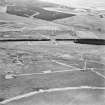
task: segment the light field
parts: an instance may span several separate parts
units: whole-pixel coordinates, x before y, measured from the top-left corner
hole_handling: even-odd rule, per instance
[[[101,46],[99,47],[95,46],[79,45],[70,43],[66,44],[62,44],[54,45],[52,43],[40,44],[40,42],[36,43],[33,43],[33,45],[28,45],[30,44],[26,42],[22,44],[18,44],[18,42],[13,42],[12,45],[9,41],[7,45],[7,43],[1,43],[0,53],[1,63],[0,68],[1,66],[0,87],[0,95],[1,99],[3,97],[10,100],[6,102],[4,101],[7,105],[12,105],[17,103],[21,105],[25,104],[28,105],[28,101],[32,105],[36,102],[37,104],[42,105],[46,104],[63,105],[63,103],[62,99],[65,97],[68,97],[64,99],[64,105],[65,105],[67,101],[67,103],[72,105],[76,105],[77,102],[79,104],[78,105],[82,104],[87,105],[87,102],[92,103],[96,103],[96,99],[98,100],[98,103],[95,105],[99,105],[104,103],[103,97],[105,97],[104,95],[105,83],[105,75],[104,70],[105,66],[103,61],[105,56],[103,52],[103,47]],[[4,79],[4,75],[3,74],[8,71],[13,71],[14,74],[15,72],[16,78],[11,79],[9,80]],[[26,98],[18,99],[14,99],[15,96],[23,97],[27,97]],[[32,93],[32,95],[26,95],[36,91],[37,93],[39,90],[39,94],[36,94]],[[56,97],[60,95],[62,96],[60,97],[57,102]],[[41,89],[46,92],[41,93],[40,94],[40,89]],[[81,94],[83,94],[85,98],[83,98]],[[40,101],[38,101],[38,97],[40,97]],[[85,60],[87,60],[86,65],[85,64]],[[81,71],[81,69],[84,70],[85,68],[85,71]],[[51,89],[51,92],[47,92],[47,90],[50,91]],[[96,98],[95,96],[95,94],[97,94]],[[33,102],[34,97],[35,99]],[[13,101],[16,100],[18,101]]]
[[[103,46],[93,45],[78,44],[68,41],[59,41],[55,42],[54,39],[58,38],[65,39],[69,39],[78,38],[78,36],[75,36],[75,32],[80,31],[92,33],[99,38],[104,38],[104,29],[100,33],[100,27],[104,28],[100,21],[96,25],[96,21],[101,20],[98,18],[95,19],[90,16],[88,22],[88,17],[84,16],[79,16],[71,18],[66,18],[68,19],[53,21],[57,23],[55,23],[42,20],[38,19],[31,19],[23,17],[15,16],[3,13],[0,13],[0,39],[25,39],[23,38],[30,39],[43,39],[43,38],[47,39],[51,39],[51,41],[38,41],[30,42],[32,41],[14,42],[0,42],[0,105],[105,105],[105,48],[103,44]],[[91,34],[85,34],[87,39],[87,36]],[[90,24],[92,20],[94,24]],[[73,23],[70,22],[74,19]]]

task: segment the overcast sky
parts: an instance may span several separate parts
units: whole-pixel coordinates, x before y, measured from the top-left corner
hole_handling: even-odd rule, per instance
[[[69,6],[73,5],[71,6],[82,7],[92,7],[105,8],[105,0],[42,0],[42,1],[46,1],[56,3],[65,5]],[[40,0],[40,1],[41,1],[41,0]]]

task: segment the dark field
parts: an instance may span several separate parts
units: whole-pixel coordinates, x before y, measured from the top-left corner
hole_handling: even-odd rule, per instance
[[[28,17],[34,16],[32,17],[34,18],[43,19],[44,20],[51,21],[59,19],[61,19],[69,17],[75,16],[75,14],[70,14],[59,12],[53,11],[49,11],[37,6],[31,5],[32,6],[28,5],[27,7],[15,6],[9,6],[7,12],[7,13],[19,16]]]

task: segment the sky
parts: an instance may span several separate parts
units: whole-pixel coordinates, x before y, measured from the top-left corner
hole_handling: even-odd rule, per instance
[[[41,1],[45,1],[55,3],[64,5],[68,6],[81,7],[89,7],[93,8],[96,7],[102,9],[100,8],[105,8],[105,0],[39,0]]]

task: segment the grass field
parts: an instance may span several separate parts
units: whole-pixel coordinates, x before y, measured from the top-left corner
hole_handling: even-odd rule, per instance
[[[81,31],[85,30],[84,33],[88,31],[93,33],[95,35],[104,39],[104,32],[96,32],[96,30],[92,28],[87,30],[87,26],[91,27],[91,21],[96,24],[92,25],[98,26],[99,23],[94,20],[93,18],[88,21],[87,22],[84,15],[80,20],[76,18],[71,18],[74,20],[72,25],[70,20],[69,24],[65,24],[61,25],[61,20],[57,21],[54,21],[55,23],[38,19],[32,19],[11,15],[4,13],[0,13],[0,39],[20,39],[24,38],[31,39],[40,39],[44,38],[47,39],[51,39],[51,41],[25,41],[10,42],[12,41],[4,42],[0,42],[0,105],[104,105],[105,103],[105,45],[98,45],[78,44],[71,41],[54,41],[54,39],[59,38],[64,39],[79,38],[73,34],[75,33],[73,29]],[[75,27],[73,26],[74,22],[77,26]],[[85,25],[86,25],[86,29],[83,29]],[[100,23],[101,27],[104,25]],[[83,27],[80,27],[82,23]],[[88,36],[91,37],[90,33]],[[67,23],[68,18],[66,22]]]
[[[7,43],[1,43],[1,50],[0,48],[1,54],[0,53],[1,62],[0,91],[0,97],[9,98],[11,98],[15,96],[25,94],[34,91],[38,91],[38,89],[45,89],[43,90],[50,89],[72,87],[88,86],[95,87],[105,87],[105,83],[104,70],[105,66],[103,62],[102,64],[103,59],[105,56],[104,54],[99,52],[99,51],[104,50],[102,46],[98,47],[96,46],[78,45],[70,43],[63,45],[57,44],[59,45],[54,45],[50,43],[49,44],[45,43],[41,44],[41,42],[33,43],[32,45],[28,45],[28,43],[19,44],[15,42],[14,41],[12,45],[9,41],[7,45]],[[86,90],[82,89],[82,90],[75,90],[71,91],[67,90],[64,95],[68,97],[67,93],[73,94],[77,95],[72,96],[70,95],[68,99],[68,100],[64,99],[66,102],[74,96],[73,100],[75,101],[69,101],[68,104],[70,103],[74,105],[75,105],[77,101],[78,105],[80,104],[78,103],[88,105],[84,103],[90,102],[90,99],[93,104],[94,103],[96,99],[95,100],[94,94],[96,94],[100,96],[99,101],[103,103],[103,99],[104,95],[101,91],[105,91],[99,89],[94,92],[96,90],[90,90],[86,89]],[[48,98],[48,101],[46,98],[49,96],[54,98],[54,105],[59,104],[63,101],[60,102],[61,98],[59,101],[56,101],[56,92],[51,92],[53,93],[45,93],[39,94],[34,96],[35,97],[41,97],[41,102],[36,102],[40,105],[42,101],[43,104],[48,104],[52,102],[52,100]],[[12,71],[18,76],[14,79],[6,80],[4,78],[4,72],[6,72],[7,71]],[[31,98],[30,96],[31,99],[28,98],[20,100],[19,103],[20,105],[22,104],[26,104],[24,100],[28,99],[27,100],[27,102],[31,102],[33,99],[33,97]],[[84,59],[87,59],[87,67],[86,71],[80,71],[80,69],[84,69]],[[57,96],[58,95],[62,94],[61,97],[62,98],[64,97],[62,92],[64,92],[62,90],[61,92],[57,92]],[[18,101],[11,103],[11,101],[8,105],[16,104]],[[16,62],[18,56],[21,63]],[[84,94],[85,99],[84,97],[83,99],[81,94]],[[94,68],[94,71],[90,69],[88,68]],[[86,94],[88,90],[90,92],[90,93]],[[86,101],[86,97],[88,97],[88,101]],[[93,92],[92,94],[90,91],[94,91]],[[46,94],[48,94],[48,96],[46,96]],[[79,97],[80,99],[77,98]]]

